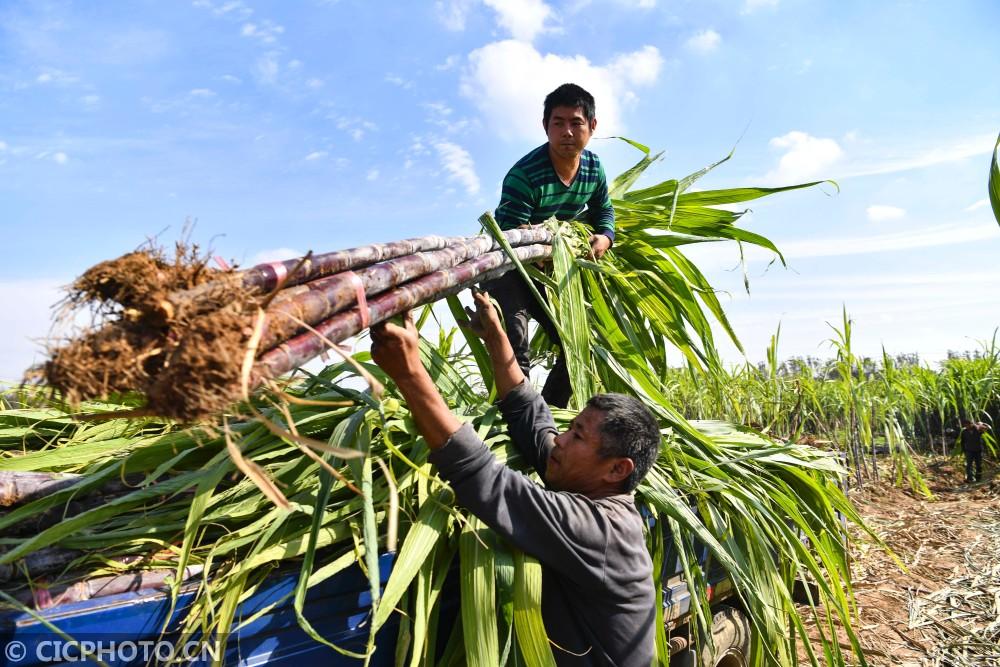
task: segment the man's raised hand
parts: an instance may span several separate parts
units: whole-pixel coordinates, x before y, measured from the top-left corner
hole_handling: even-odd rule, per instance
[[[500,318],[489,297],[488,293],[473,289],[472,294],[476,309],[466,306],[465,311],[468,319],[457,323],[481,338],[486,339],[504,333]]]
[[[592,253],[595,259],[600,260],[608,249],[611,247],[611,241],[609,237],[604,234],[592,234],[589,238]]]
[[[419,352],[419,336],[409,311],[403,313],[403,326],[388,322],[383,322],[371,327],[371,352],[373,361],[387,373],[397,384],[423,370]]]

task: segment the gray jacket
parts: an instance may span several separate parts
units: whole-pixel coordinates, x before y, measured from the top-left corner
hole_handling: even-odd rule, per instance
[[[630,493],[592,500],[580,494],[550,490],[498,462],[467,423],[429,457],[454,489],[458,502],[516,547],[538,559],[543,567],[542,614],[558,665],[602,665],[649,667],[654,654],[655,600],[651,558],[645,545],[641,518]],[[510,392],[500,406],[514,444],[542,478],[557,429],[547,405],[526,382]]]

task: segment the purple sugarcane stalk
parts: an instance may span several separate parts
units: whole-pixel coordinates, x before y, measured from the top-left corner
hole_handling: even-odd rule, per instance
[[[463,237],[445,237],[434,235],[425,237],[385,243],[381,243],[316,255],[306,260],[294,275],[289,274],[284,286],[292,286],[330,275],[387,260],[416,253],[444,248],[460,240]],[[259,293],[271,292],[281,281],[282,277],[293,272],[301,260],[296,259],[265,263],[249,268],[243,272],[243,286]]]
[[[312,256],[299,266],[301,259],[296,259],[260,264],[236,274],[242,286],[254,293],[267,294],[280,285],[283,289],[342,272],[369,266],[376,263],[421,252],[439,250],[474,237],[445,237],[433,235],[424,237],[386,243],[374,244]],[[551,234],[542,227],[504,231],[505,235],[512,246],[551,242]],[[213,289],[215,280],[188,290],[172,294],[169,300],[176,304],[195,299]],[[490,249],[499,249],[499,245],[494,242]]]
[[[260,349],[267,350],[303,331],[300,321],[313,326],[356,304],[358,300],[357,287],[350,272],[341,273],[317,279],[301,285],[282,290],[268,308],[266,327]],[[357,271],[355,275],[361,282],[367,298],[430,273],[452,267],[496,249],[496,241],[487,236],[476,236],[458,240],[444,249],[418,253],[385,261]],[[521,246],[524,237],[537,238],[539,230],[514,230],[512,236]]]
[[[177,572],[174,568],[162,568],[153,570],[89,578],[67,585],[59,585],[49,588],[39,588],[21,593],[17,597],[21,602],[33,606],[37,611],[60,605],[129,592],[135,592],[153,590],[168,590]],[[181,582],[188,581],[203,572],[204,567],[199,564],[186,566]]]
[[[434,272],[379,295],[368,302],[369,325],[376,324],[407,310],[449,296],[477,283],[497,277],[513,268],[513,264],[503,250],[496,250],[450,268]],[[327,347],[327,342],[309,331],[297,335],[263,354],[256,362],[254,372],[257,377],[277,377],[298,367],[322,353]],[[361,314],[357,307],[339,313],[316,325],[315,329],[330,342],[337,343],[362,331],[363,323]],[[532,244],[513,248],[521,263],[551,256],[551,245]]]
[[[34,472],[8,471],[0,471],[0,507],[7,507],[26,502],[42,496],[57,492],[78,482],[81,476]]]
[[[58,547],[44,547],[28,554],[14,564],[8,565],[0,565],[0,582],[7,582],[20,572],[20,568],[26,570],[29,577],[36,578],[44,574],[60,570],[82,555],[79,551],[63,549]]]

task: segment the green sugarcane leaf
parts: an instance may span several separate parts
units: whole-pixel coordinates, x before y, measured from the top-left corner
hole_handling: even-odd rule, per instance
[[[514,621],[519,648],[528,667],[554,667],[556,663],[544,626],[541,611],[541,582],[542,574],[541,565],[533,558],[516,549],[513,553],[515,570]]]
[[[50,471],[71,469],[80,465],[90,464],[96,459],[110,453],[121,454],[128,449],[136,445],[135,439],[122,437],[94,442],[82,442],[63,447],[57,450],[28,453],[14,458],[0,459],[0,470],[19,471]]]
[[[221,667],[225,656],[225,652],[237,607],[246,579],[246,574],[229,579],[219,611],[215,635],[212,640],[215,647],[212,653],[212,667]]]
[[[596,392],[592,379],[594,375],[590,367],[591,356],[588,351],[590,339],[590,331],[579,270],[568,242],[560,232],[553,235],[553,274],[559,278],[554,289],[549,290],[549,301],[552,305],[562,340],[567,369],[573,391],[571,405],[578,408]]]
[[[466,328],[462,326],[461,330],[468,346],[475,359],[477,367],[485,385],[489,387],[493,387],[493,369],[492,362],[482,340]],[[446,301],[452,315],[458,323],[468,319],[463,306],[457,296],[449,296]]]
[[[445,532],[452,518],[450,510],[445,504],[446,492],[440,491],[421,507],[419,514],[407,533],[382,595],[380,603],[374,615],[373,624],[376,631],[386,622],[404,593],[419,572],[422,564],[432,551]]]
[[[320,479],[320,486],[313,509],[312,522],[303,559],[301,571],[295,587],[293,606],[299,626],[314,640],[332,648],[340,654],[364,660],[365,655],[344,649],[320,635],[305,616],[305,605],[307,593],[310,587],[336,573],[355,561],[354,552],[348,552],[321,570],[313,571],[318,538],[323,522],[325,509],[333,486],[333,476],[323,468],[319,471]],[[329,462],[332,456],[325,455],[325,459]],[[367,540],[363,551],[367,552],[368,543]]]
[[[631,139],[625,137],[619,136],[610,136],[609,139],[618,139],[627,143],[647,155],[650,153],[650,148],[647,146]]]
[[[990,172],[988,183],[989,198],[995,219],[1000,225],[1000,164],[998,164],[998,153],[1000,153],[1000,136],[999,134],[992,154]]]
[[[34,551],[57,542],[62,538],[69,536],[78,531],[124,512],[132,508],[157,499],[161,496],[169,496],[194,486],[209,473],[204,471],[188,473],[131,493],[100,506],[83,512],[60,522],[25,540],[0,556],[0,564],[8,564]]]
[[[463,528],[460,539],[461,593],[461,612],[466,662],[471,667],[494,667],[500,664],[499,646],[497,630],[495,579],[493,548],[496,536],[478,519],[472,516]]]
[[[652,156],[649,155],[647,150],[639,162],[615,178],[609,186],[609,197],[613,200],[622,199],[630,188],[640,176],[644,173],[646,169],[661,158],[662,152]]]

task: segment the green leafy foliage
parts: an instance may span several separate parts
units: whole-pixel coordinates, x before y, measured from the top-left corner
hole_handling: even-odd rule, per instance
[[[352,366],[337,363],[288,387],[288,394],[308,401],[271,404],[262,396],[257,409],[282,428],[364,456],[342,460],[328,454],[313,458],[256,419],[229,418],[227,429],[183,428],[150,420],[107,421],[102,429],[76,423],[60,408],[0,411],[0,468],[78,473],[82,477],[69,489],[28,503],[0,519],[7,527],[61,507],[68,515],[32,537],[5,537],[0,563],[12,563],[44,546],[87,548],[68,571],[102,573],[120,555],[147,554],[146,567],[172,567],[179,578],[188,563],[203,566],[199,591],[182,628],[185,638],[235,630],[254,619],[235,617],[239,604],[254,594],[276,567],[292,567],[301,573],[293,596],[301,627],[320,639],[302,609],[309,588],[357,561],[368,572],[373,601],[368,657],[389,619],[398,614],[397,664],[428,665],[440,653],[444,665],[464,656],[472,664],[553,665],[540,610],[541,566],[454,505],[452,494],[427,463],[427,451],[404,402],[365,352],[354,358],[388,387],[380,402],[361,390]],[[712,334],[712,321],[737,340],[707,279],[679,250],[690,243],[732,240],[778,250],[766,239],[736,226],[741,214],[718,207],[794,188],[688,192],[692,184],[729,157],[684,178],[630,191],[654,159],[642,144],[630,142],[644,157],[611,185],[620,227],[616,245],[599,263],[585,257],[587,231],[577,224],[554,224],[554,275],[519,265],[518,270],[541,280],[565,347],[577,402],[598,391],[621,391],[640,397],[658,417],[664,439],[659,460],[636,494],[660,520],[649,538],[658,573],[674,564],[663,561],[668,550],[677,555],[696,601],[694,623],[702,641],[709,641],[711,613],[694,544],[695,537],[729,574],[756,627],[756,664],[795,665],[795,641],[808,642],[802,613],[826,614],[843,624],[860,663],[865,663],[851,628],[852,602],[843,518],[859,524],[861,520],[837,484],[844,471],[834,456],[803,445],[780,444],[748,429],[717,421],[686,419],[671,399],[667,351],[676,347],[708,382],[719,365]],[[425,339],[420,350],[439,390],[457,415],[469,422],[500,461],[521,467],[491,400],[486,359],[477,341],[442,331],[436,343]],[[252,482],[237,474],[226,452],[229,438],[283,490],[291,509],[275,508]],[[439,626],[444,580],[458,553],[463,572],[461,621],[447,634]],[[121,495],[77,514],[69,510],[69,502],[113,480],[140,473],[143,479]],[[397,523],[402,540],[388,582],[380,588],[376,555],[386,549],[389,526]],[[820,623],[820,653],[810,652],[811,662],[845,663],[837,638]],[[817,582],[818,596],[804,613],[791,600],[794,581],[805,578]],[[656,646],[660,662],[668,662],[666,638],[660,633]]]
[[[989,197],[994,216],[1000,225],[1000,164],[998,164],[998,153],[1000,153],[1000,135],[999,135],[992,154],[990,172],[988,185]]]

